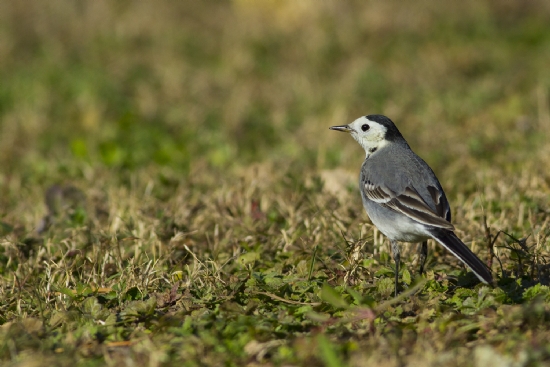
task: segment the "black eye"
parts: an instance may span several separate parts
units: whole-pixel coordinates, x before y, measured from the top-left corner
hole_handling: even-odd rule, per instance
[[[363,124],[361,127],[362,131],[366,132],[366,131],[370,129],[370,126],[367,124]]]

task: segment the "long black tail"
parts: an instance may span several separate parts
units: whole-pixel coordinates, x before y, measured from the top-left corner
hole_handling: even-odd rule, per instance
[[[467,265],[482,282],[493,285],[493,278],[489,268],[451,231],[442,229],[434,229],[432,232],[433,238],[448,250],[455,256]]]

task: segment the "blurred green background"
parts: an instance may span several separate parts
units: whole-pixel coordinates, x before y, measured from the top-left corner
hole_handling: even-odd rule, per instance
[[[542,163],[548,155],[550,64],[550,4],[545,1],[467,1],[444,3],[433,1],[400,2],[328,1],[208,1],[194,2],[52,1],[1,1],[0,10],[0,185],[6,185],[15,177],[56,180],[82,174],[82,167],[112,167],[123,173],[152,167],[173,170],[179,174],[226,170],[256,162],[270,162],[314,170],[343,166],[356,171],[364,154],[349,138],[327,130],[330,125],[347,123],[364,114],[384,113],[394,120],[414,149],[428,160],[438,173],[450,176],[482,165],[517,168],[529,162]]]
[[[550,339],[548,274],[550,167],[550,2],[544,0],[506,1],[403,1],[235,0],[231,1],[1,0],[0,5],[0,296],[0,361],[16,366],[132,365],[136,359],[150,366],[187,365],[257,366],[264,360],[275,365],[362,366],[440,365],[487,365],[488,360],[501,365],[528,365],[549,359],[549,349],[541,341]],[[499,274],[499,288],[473,287],[456,260],[440,246],[432,248],[424,290],[401,301],[386,300],[393,291],[390,247],[368,222],[357,189],[357,175],[365,153],[350,137],[327,129],[376,112],[392,118],[415,151],[434,168],[452,204],[458,236],[485,261],[492,242],[497,256],[491,269]],[[408,285],[416,271],[413,246],[404,251],[401,279]]]

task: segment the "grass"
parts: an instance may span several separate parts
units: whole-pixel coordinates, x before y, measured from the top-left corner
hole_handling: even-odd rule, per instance
[[[6,1],[0,5],[0,360],[2,365],[111,366],[248,366],[479,365],[534,366],[548,363],[550,351],[545,342],[550,336],[549,240],[550,74],[550,22],[547,2],[510,3],[465,1],[442,6],[435,2],[302,2],[238,0],[189,4],[98,1],[86,3]],[[480,284],[456,259],[432,243],[425,277],[418,276],[415,246],[404,246],[400,297],[393,298],[393,268],[388,243],[369,222],[360,202],[355,180],[364,154],[349,136],[328,131],[328,126],[346,123],[369,112],[390,115],[412,146],[434,169],[449,197],[458,234],[484,261],[491,262],[499,284],[494,289]]]

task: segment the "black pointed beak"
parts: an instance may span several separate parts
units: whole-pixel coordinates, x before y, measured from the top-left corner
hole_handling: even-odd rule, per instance
[[[347,125],[341,125],[337,126],[333,126],[328,129],[349,133],[353,130]]]

